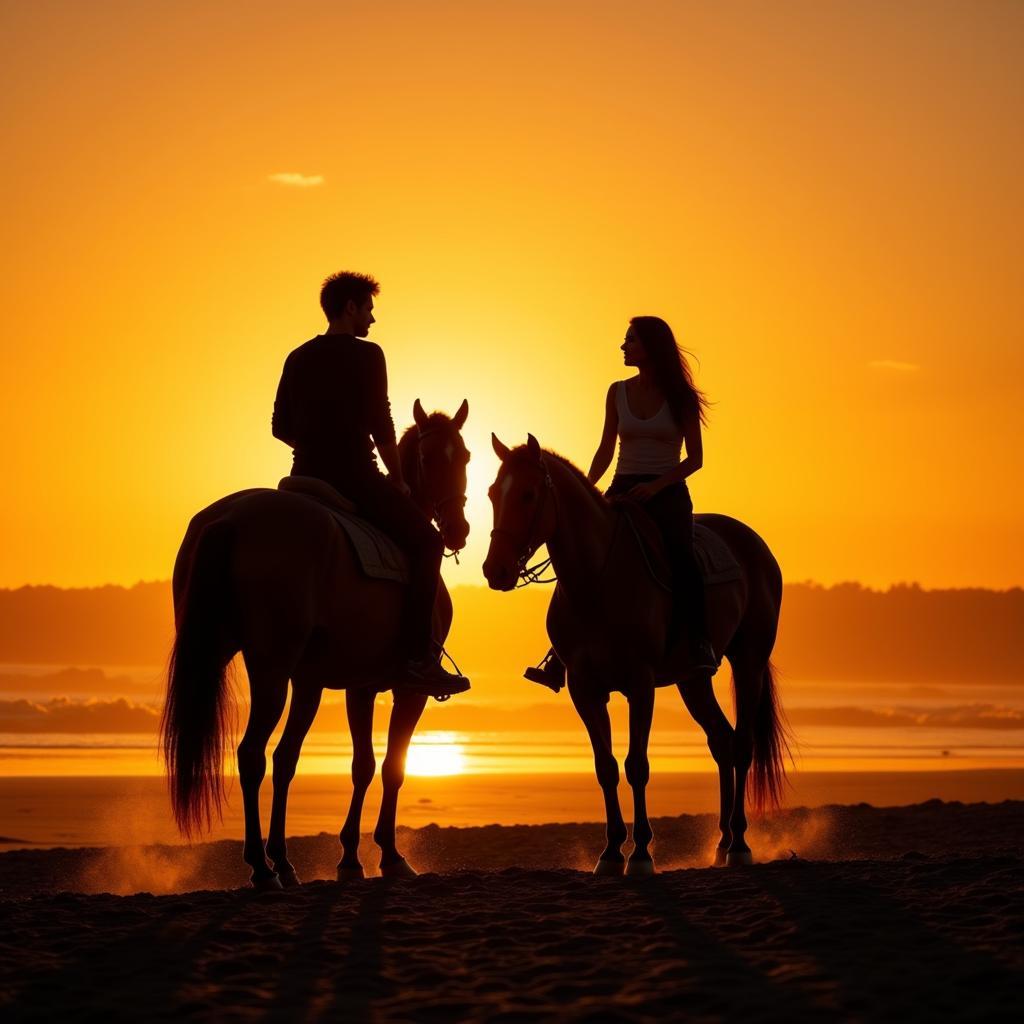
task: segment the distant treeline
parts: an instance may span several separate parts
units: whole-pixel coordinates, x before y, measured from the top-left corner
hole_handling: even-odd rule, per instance
[[[995,591],[983,589],[926,590],[914,584],[895,586],[885,591],[874,591],[852,582],[825,588],[811,583],[787,584],[784,594],[782,624],[774,658],[788,677],[805,679],[976,682],[1016,682],[1024,680],[1024,590]]]
[[[167,659],[173,638],[173,615],[169,581],[138,584],[130,588],[111,585],[85,589],[63,589],[51,586],[29,586],[13,590],[0,590],[0,663],[38,663],[60,665],[160,665]]]
[[[981,589],[927,590],[908,584],[877,592],[854,583],[825,587],[807,582],[786,585],[781,629],[774,660],[790,679],[975,682],[1015,682],[1024,679],[1024,590],[994,591]],[[125,588],[114,586],[68,590],[47,586],[0,590],[0,662],[10,664],[101,665],[159,665],[165,662],[172,640],[172,615],[169,583],[156,581]],[[517,675],[525,664],[539,659],[545,650],[544,615],[549,592],[533,588],[507,595],[471,586],[454,589],[455,621],[450,647],[467,670],[494,676]]]

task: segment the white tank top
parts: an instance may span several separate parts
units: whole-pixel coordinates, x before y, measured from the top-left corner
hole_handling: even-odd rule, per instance
[[[619,451],[616,467],[616,475],[661,475],[679,466],[684,437],[682,431],[672,417],[669,405],[665,401],[654,416],[644,419],[636,417],[629,408],[625,382],[617,382],[616,400],[618,416]]]

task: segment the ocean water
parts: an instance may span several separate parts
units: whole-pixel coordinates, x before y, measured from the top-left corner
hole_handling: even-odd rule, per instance
[[[785,683],[781,694],[794,741],[787,806],[866,802],[889,806],[930,799],[981,800],[1024,799],[1024,695],[1020,686]],[[488,697],[496,689],[483,685],[460,710],[453,702],[427,714],[410,747],[399,821],[410,826],[603,820],[603,802],[594,778],[592,754],[586,734],[565,698],[526,690],[522,702]],[[42,845],[117,845],[181,841],[171,819],[155,732],[32,732],[0,731],[0,849]],[[706,813],[717,810],[718,783],[702,731],[688,718],[677,693],[661,690],[649,747],[652,772],[649,800],[652,814]],[[289,834],[307,834],[340,828],[350,792],[351,743],[345,723],[342,695],[331,694],[304,745],[289,802]],[[119,700],[159,708],[151,671],[122,691],[67,694],[71,704]],[[30,682],[20,694],[9,687],[0,696],[10,712],[30,723],[54,696]],[[241,834],[241,798],[232,755],[224,764],[229,780],[225,816],[210,838],[234,838]],[[616,695],[611,702],[614,750],[621,766],[629,742],[625,702]],[[379,766],[386,748],[387,697],[376,713],[374,743]],[[371,828],[381,796],[379,772],[367,798],[364,827]],[[460,716],[500,724],[504,716],[510,728],[456,727]],[[623,779],[620,792],[627,815],[631,795]],[[269,811],[269,765],[261,798]],[[107,677],[124,681],[128,673],[111,668]],[[727,683],[719,696],[729,713]]]
[[[807,728],[800,733],[793,762],[800,769],[818,771],[904,771],[1024,768],[1024,750],[1019,735],[1002,735],[996,730],[917,729],[911,738],[892,737],[892,730],[860,730],[855,737],[840,728]],[[592,752],[584,734],[559,732],[488,734],[430,730],[416,734],[410,747],[406,773],[417,776],[567,774],[593,772]],[[0,777],[93,776],[153,776],[163,774],[163,766],[152,734],[52,734],[0,733]],[[690,733],[670,733],[653,736],[648,748],[652,771],[680,772],[709,770],[713,765],[704,742]],[[299,770],[319,775],[347,774],[351,760],[351,742],[340,736],[336,742],[310,737],[303,747]],[[379,761],[386,750],[386,733],[377,733],[374,742]],[[624,738],[618,758],[626,756]]]
[[[1024,686],[967,683],[955,685],[782,682],[782,702],[790,720],[794,769],[806,771],[943,771],[977,769],[1024,769]],[[528,684],[489,681],[456,703],[431,708],[413,739],[406,768],[410,776],[486,776],[591,774],[594,766],[589,742],[564,693],[557,698]],[[153,727],[144,732],[72,731],[31,731],[39,706],[58,696],[72,704],[125,701],[158,710],[160,669],[110,667],[88,692],[48,693],[42,680],[67,681],[58,666],[0,666],[9,726],[20,716],[17,731],[0,731],[0,777],[107,776],[158,776],[164,774]],[[714,770],[703,734],[687,715],[677,694],[670,688],[658,692],[656,715],[648,750],[653,772],[687,773]],[[330,693],[304,746],[298,770],[312,775],[348,775],[352,746],[341,707],[343,694]],[[625,700],[616,694],[610,706],[616,755],[624,759],[629,738]],[[377,707],[375,747],[379,761],[386,750],[387,707]],[[715,681],[721,702],[729,714],[728,683]],[[472,717],[488,726],[459,727],[459,719]],[[451,721],[453,728],[438,729],[437,724]],[[494,728],[506,719],[510,728]]]

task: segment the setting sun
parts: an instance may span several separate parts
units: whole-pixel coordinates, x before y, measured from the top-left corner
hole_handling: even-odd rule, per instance
[[[447,732],[428,732],[413,739],[407,754],[406,767],[407,774],[418,776],[445,776],[462,774],[465,768],[465,755],[463,743],[459,741],[458,734]]]

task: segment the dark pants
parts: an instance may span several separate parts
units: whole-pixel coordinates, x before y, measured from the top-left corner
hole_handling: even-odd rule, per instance
[[[381,529],[398,544],[408,558],[410,575],[406,604],[403,634],[410,658],[420,658],[429,655],[432,649],[432,619],[444,547],[443,539],[425,514],[376,469],[355,472],[311,466],[304,461],[292,471],[324,480],[357,505],[358,513]]]
[[[672,633],[678,634],[684,621],[689,623],[692,635],[703,639],[707,638],[704,582],[693,551],[693,506],[686,483],[680,482],[666,487],[641,505],[656,523],[664,539],[672,576],[673,594],[673,612]],[[653,475],[616,475],[606,493],[609,498],[624,496],[633,486],[658,479]]]

